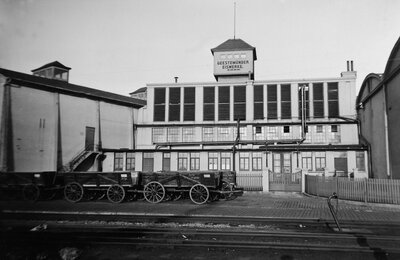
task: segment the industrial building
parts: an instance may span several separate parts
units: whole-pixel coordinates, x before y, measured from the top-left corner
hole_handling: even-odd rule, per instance
[[[361,140],[365,145],[369,146],[370,154],[370,164],[371,172],[370,177],[380,179],[400,179],[400,158],[398,155],[400,152],[400,137],[397,130],[400,129],[400,105],[398,101],[400,97],[400,38],[399,38],[392,51],[389,57],[383,74],[371,73],[364,80],[361,86],[357,99],[357,112],[360,125]]]

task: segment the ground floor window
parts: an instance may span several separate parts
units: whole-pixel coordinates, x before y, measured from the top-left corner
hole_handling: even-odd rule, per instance
[[[315,170],[318,171],[324,171],[326,167],[326,153],[324,152],[316,152],[315,155]]]
[[[190,170],[200,170],[200,153],[190,153]]]
[[[187,171],[188,169],[188,153],[178,153],[178,170],[181,171]]]
[[[309,169],[307,170],[312,171],[312,153],[310,152],[303,152],[302,155],[302,168],[305,169]]]
[[[240,154],[239,152],[239,169],[242,170],[249,170],[249,153],[245,152],[241,152]]]
[[[208,169],[211,170],[218,170],[218,153],[215,153],[211,152],[209,153],[208,154]]]
[[[170,153],[163,153],[163,171],[170,171],[170,164],[171,160],[170,157]]]
[[[154,154],[152,153],[145,153],[147,152],[143,153],[143,165],[142,170],[145,172],[150,172],[154,171]]]
[[[221,170],[230,170],[231,168],[231,153],[227,152],[222,152],[221,155]]]
[[[122,171],[123,169],[123,158],[124,154],[119,152],[115,152],[117,153],[114,153],[114,171]]]
[[[252,169],[256,171],[258,171],[262,170],[262,153],[260,152],[253,152],[252,155]]]
[[[126,170],[129,171],[134,171],[135,169],[135,153],[131,152],[128,152],[126,155]]]
[[[365,171],[365,155],[364,151],[360,151],[362,152],[356,152],[356,168],[360,171]]]

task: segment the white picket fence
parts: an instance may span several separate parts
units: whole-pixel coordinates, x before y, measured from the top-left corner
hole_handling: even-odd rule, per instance
[[[263,190],[262,179],[262,172],[258,172],[254,173],[237,173],[236,178],[237,186],[244,189],[246,191],[261,191]]]

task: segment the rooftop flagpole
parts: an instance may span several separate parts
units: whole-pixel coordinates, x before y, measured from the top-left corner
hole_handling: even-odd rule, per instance
[[[234,2],[234,40],[236,37],[236,2]]]

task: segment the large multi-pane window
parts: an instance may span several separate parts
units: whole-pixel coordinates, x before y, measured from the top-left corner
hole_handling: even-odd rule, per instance
[[[305,118],[309,118],[310,114],[309,113],[309,87],[308,83],[303,83],[298,85],[298,89],[299,105],[299,116],[300,120],[302,118],[303,110],[303,94],[304,96],[304,102]],[[301,91],[305,90],[304,91],[304,92]]]
[[[249,170],[249,161],[250,163],[249,153],[247,152],[240,152],[239,155],[239,169],[242,170]]]
[[[169,88],[169,121],[180,121],[180,106],[181,102],[180,98],[181,94],[181,88]]]
[[[214,128],[212,127],[203,127],[203,141],[214,141]]]
[[[338,91],[338,83],[336,82],[332,82],[328,83],[328,116],[331,117],[338,117],[339,115],[339,101],[338,96],[339,98]]]
[[[277,119],[277,85],[267,85],[267,118],[270,119]]]
[[[119,152],[115,152],[117,153],[114,153],[114,171],[122,171],[123,169],[123,161],[124,153]]]
[[[217,128],[218,134],[218,141],[231,141],[233,140],[231,132],[231,128],[229,127],[219,127]]]
[[[218,153],[214,152],[209,152],[208,155],[208,169],[211,170],[218,170]]]
[[[239,130],[239,134],[240,140],[247,140],[247,128],[245,127],[240,127]],[[238,138],[237,137],[237,127],[233,128],[234,139]]]
[[[365,155],[364,151],[360,151],[359,153],[357,150],[356,155],[356,168],[360,171],[365,171]]]
[[[323,83],[313,83],[313,110],[314,118],[323,118],[324,116],[324,104],[323,87]]]
[[[254,118],[255,120],[260,119],[264,119],[264,114],[263,95],[264,91],[263,90],[264,86],[262,85],[255,85],[254,88]]]
[[[246,120],[246,86],[235,86],[234,89],[234,120]]]
[[[200,168],[200,153],[196,152],[192,152],[191,154],[190,152],[190,170],[199,170]]]
[[[165,99],[166,89],[164,88],[155,88],[154,91],[154,121],[165,121],[165,109],[166,103]]]
[[[316,143],[324,143],[326,142],[325,127],[324,125],[316,125],[315,128],[315,132],[313,136],[313,142]]]
[[[265,140],[264,131],[264,127],[260,126],[257,126],[253,127],[253,132],[254,140]]]
[[[252,155],[252,169],[256,171],[258,171],[262,170],[262,153],[260,152],[253,152]]]
[[[310,152],[302,152],[302,168],[304,169],[308,169],[310,172],[312,169],[312,153]]]
[[[215,119],[215,87],[204,87],[203,98],[204,105],[203,106],[203,120],[206,121],[214,121]]]
[[[218,120],[222,121],[229,120],[230,120],[230,87],[228,86],[222,86],[218,88]]]
[[[166,142],[166,129],[164,128],[153,128],[153,143],[159,143]]]
[[[127,152],[126,155],[126,169],[127,171],[131,171],[135,170],[135,153],[131,152]]]
[[[188,170],[188,153],[178,153],[178,170],[180,171],[184,171]]]
[[[186,121],[194,121],[195,119],[195,87],[185,87],[184,90],[184,103],[183,110],[184,108],[183,115],[183,120]]]
[[[221,155],[221,170],[230,170],[231,168],[231,153],[227,152],[222,152]]]
[[[150,172],[154,171],[154,155],[153,153],[145,152],[143,154],[143,165],[142,170],[145,172]]]
[[[340,143],[341,139],[340,130],[340,126],[338,125],[331,125],[330,128],[329,139],[329,143]]]
[[[171,160],[171,156],[170,153],[163,153],[163,163],[162,167],[163,171],[170,171]]]
[[[174,128],[168,128],[167,130],[167,134],[168,142],[180,142],[181,140],[180,132],[180,128],[176,127],[172,127]]]
[[[291,114],[291,85],[289,84],[282,84],[281,87],[281,118],[284,119],[291,119],[292,115]]]
[[[315,155],[315,170],[318,171],[324,171],[326,167],[326,153],[324,152],[316,152]]]
[[[182,136],[183,142],[193,142],[194,140],[194,138],[195,134],[194,136],[195,129],[192,127],[185,127],[183,128],[182,129]]]

